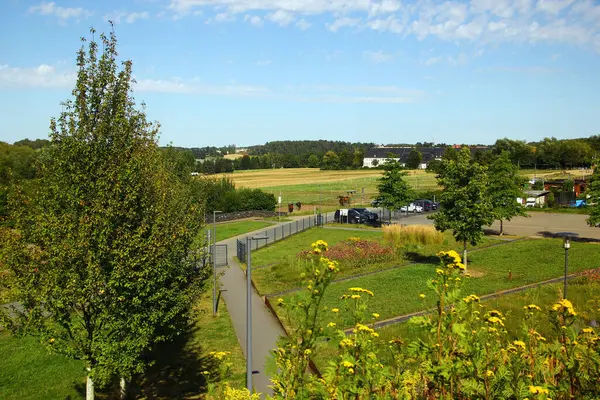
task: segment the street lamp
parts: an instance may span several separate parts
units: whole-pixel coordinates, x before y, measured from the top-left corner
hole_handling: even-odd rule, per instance
[[[216,270],[216,259],[217,255],[216,248],[216,213],[222,213],[222,211],[213,211],[213,244],[212,249],[213,283],[213,316],[215,316],[217,312],[217,297],[216,293],[217,289],[216,288],[217,284],[216,275],[217,277]]]
[[[567,299],[567,286],[568,264],[568,252],[571,246],[571,239],[577,237],[578,235],[577,233],[569,232],[560,232],[556,234],[563,238],[563,247],[565,251],[565,259],[564,276],[564,280],[563,299]]]
[[[267,235],[262,237],[246,237],[246,246],[247,266],[246,270],[247,280],[247,310],[246,345],[246,386],[249,392],[252,393],[252,316],[252,307],[251,296],[252,292],[251,275],[251,250],[252,240],[268,240]]]

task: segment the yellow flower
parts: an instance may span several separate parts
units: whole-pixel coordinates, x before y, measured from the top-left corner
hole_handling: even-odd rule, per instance
[[[464,298],[463,297],[463,301],[468,304],[468,303],[475,302],[479,302],[480,300],[481,299],[477,296],[473,294],[472,294],[468,296]]]
[[[494,376],[494,372],[490,370],[487,370],[486,372],[486,376],[489,377]]]
[[[348,373],[353,374],[354,373],[354,369],[352,368],[348,368]]]
[[[309,349],[306,349],[304,352],[305,355],[309,355],[313,352]]]
[[[526,348],[526,344],[522,341],[516,340],[512,342],[515,347],[519,347],[523,350],[527,349]]]
[[[576,316],[577,314],[574,309],[572,304],[569,300],[565,299],[564,299],[559,302],[553,305],[551,309],[552,311],[561,312],[568,312],[566,313],[573,315],[571,316]]]
[[[330,322],[327,326],[330,328],[332,328],[336,327],[336,323],[334,322]]]
[[[371,336],[375,338],[379,337],[379,334],[377,332],[373,332],[372,331]]]
[[[353,294],[352,296],[351,294],[351,299],[360,299],[361,297],[361,296],[357,294]]]
[[[54,338],[50,338],[49,341],[49,343],[54,343],[55,341],[55,339]]]
[[[548,389],[538,386],[529,386],[529,392],[533,394],[547,394],[549,393]]]
[[[339,309],[337,308],[333,308],[332,307],[331,312],[336,313],[340,312],[339,311]]]
[[[349,291],[361,293],[365,293],[371,296],[374,296],[373,292],[367,289],[365,289],[358,287],[353,287],[348,289]]]
[[[426,295],[421,293],[419,296],[421,299],[425,299]]]
[[[381,316],[377,313],[373,313],[372,316],[375,320],[376,319],[380,317]]]
[[[438,268],[436,268],[436,274],[441,275],[445,274],[444,273],[444,271],[442,269]]]
[[[282,298],[278,298],[277,301],[278,305],[280,305],[284,304],[284,299]]]
[[[354,346],[354,342],[351,340],[347,338],[343,339],[339,342],[340,347],[352,347]]]
[[[587,327],[589,328],[585,328],[581,331],[584,333],[592,333],[594,332],[593,328]]]
[[[348,361],[342,361],[341,365],[344,367],[349,368],[353,367],[355,365],[352,362]]]
[[[527,311],[532,311],[536,310],[537,311],[541,311],[541,308],[538,306],[534,304],[529,304],[531,305],[524,306],[523,309]]]
[[[218,360],[222,360],[223,358],[232,353],[225,351],[216,351],[218,352],[213,351],[208,354]]]
[[[500,318],[494,316],[487,318],[487,322],[494,324],[498,324],[502,326],[504,326],[504,324]]]

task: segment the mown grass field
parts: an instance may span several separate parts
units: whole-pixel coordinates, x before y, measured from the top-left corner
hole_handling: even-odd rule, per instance
[[[206,387],[206,379],[202,372],[214,368],[208,353],[212,351],[229,351],[232,365],[232,375],[229,381],[236,387],[245,387],[245,361],[224,302],[220,301],[218,317],[212,317],[212,291],[208,290],[197,304],[198,318],[189,331],[173,343],[160,346],[154,357],[156,364],[148,369],[144,375],[137,378],[131,383],[131,394],[133,398],[161,399],[184,398],[199,398]],[[5,332],[0,332],[0,399],[6,400],[71,399],[84,399],[85,379],[83,363],[60,355],[50,353],[46,346],[33,337],[16,338]],[[114,398],[105,390],[99,390],[96,398],[103,399]]]
[[[526,239],[474,252],[469,256],[469,270],[473,277],[465,280],[463,293],[482,295],[538,282],[548,279],[561,276],[564,268],[564,252],[561,239]],[[377,312],[385,319],[433,307],[436,301],[430,297],[421,300],[418,295],[427,291],[426,282],[434,277],[436,266],[431,264],[416,264],[359,278],[331,284],[323,298],[323,307],[344,307],[340,298],[351,287],[361,287],[374,291],[375,297],[369,301],[369,312]],[[569,268],[571,273],[600,267],[600,245],[592,243],[575,243],[571,246]],[[348,326],[352,321],[347,320],[339,321],[338,325]],[[290,302],[293,294],[283,298]]]
[[[374,240],[384,244],[383,235],[381,229],[367,229],[359,231],[353,231],[342,229],[332,229],[312,228],[290,238],[253,252],[253,281],[260,294],[267,295],[301,287],[300,275],[303,271],[305,261],[298,258],[297,254],[304,250],[310,249],[310,244],[320,239],[326,241],[330,246],[352,237]],[[398,251],[395,256],[384,262],[370,264],[360,268],[353,268],[341,263],[338,278],[376,271],[400,265],[408,265],[415,261],[437,262],[435,255],[438,251],[451,249],[458,250],[462,249],[462,244],[457,243],[449,231],[444,234],[444,240],[442,244],[422,245],[410,245]],[[505,242],[494,238],[486,237],[482,243],[475,247],[469,245],[469,249],[484,247]]]

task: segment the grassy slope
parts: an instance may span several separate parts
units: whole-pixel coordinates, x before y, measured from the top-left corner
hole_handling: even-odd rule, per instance
[[[230,380],[233,386],[241,387],[245,386],[245,365],[244,358],[224,302],[220,303],[218,317],[212,317],[212,291],[208,290],[198,304],[199,317],[192,331],[190,341],[164,346],[157,358],[157,364],[149,369],[147,374],[132,384],[132,390],[138,398],[196,398],[204,386],[204,378],[200,371],[207,367],[206,355],[212,351],[231,351],[232,373]],[[0,397],[4,400],[51,399],[82,399],[85,380],[82,362],[69,359],[59,355],[49,353],[46,347],[32,337],[18,338],[13,337],[4,332],[0,332]],[[98,398],[105,398],[100,392]]]
[[[253,270],[253,280],[260,294],[272,294],[302,286],[299,276],[303,271],[303,261],[297,259],[297,255],[300,251],[309,249],[311,243],[319,239],[325,240],[331,245],[351,237],[359,237],[363,239],[383,240],[381,230],[369,229],[358,231],[323,229],[314,228],[281,242],[276,243],[268,248],[259,250],[253,254],[253,267],[259,267]],[[413,260],[422,261],[434,256],[439,251],[452,248],[458,250],[462,248],[453,238],[450,232],[446,232],[444,243],[440,245],[418,246],[410,246],[410,251],[395,257],[389,261],[370,265],[360,269],[346,267],[342,262],[340,266],[340,273],[338,278],[346,277],[378,270],[389,268],[394,266],[410,264]],[[497,239],[485,238],[479,247],[500,243],[505,243]],[[433,260],[437,263],[437,259]]]
[[[463,289],[464,293],[485,294],[561,276],[564,266],[564,254],[560,239],[530,239],[511,243],[472,253],[469,265],[474,277],[466,281]],[[339,298],[350,287],[363,287],[373,291],[376,295],[370,302],[370,311],[379,313],[383,319],[412,312],[434,306],[434,299],[427,297],[424,302],[419,299],[419,294],[427,291],[425,283],[435,275],[435,265],[418,264],[369,276],[332,284],[326,293],[323,306],[331,307],[339,307],[343,304]],[[570,250],[570,271],[574,272],[600,267],[600,246],[596,244],[575,243]],[[508,279],[509,270],[512,270],[512,280]],[[347,325],[350,321],[343,321]]]

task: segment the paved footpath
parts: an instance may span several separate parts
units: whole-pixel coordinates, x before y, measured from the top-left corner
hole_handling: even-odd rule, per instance
[[[245,357],[247,353],[246,348],[246,275],[236,260],[236,240],[251,236],[260,236],[273,227],[246,233],[245,234],[219,242],[217,244],[226,244],[228,249],[228,267],[221,267],[216,270],[221,274],[219,279],[220,283],[221,295],[225,302],[230,315],[240,345]],[[253,384],[256,391],[264,394],[272,394],[270,379],[265,370],[266,364],[271,350],[277,348],[277,339],[286,334],[263,302],[263,298],[253,291],[252,296],[252,317],[253,321],[252,334],[252,354]],[[294,220],[308,217],[306,215],[297,217],[285,217]]]

